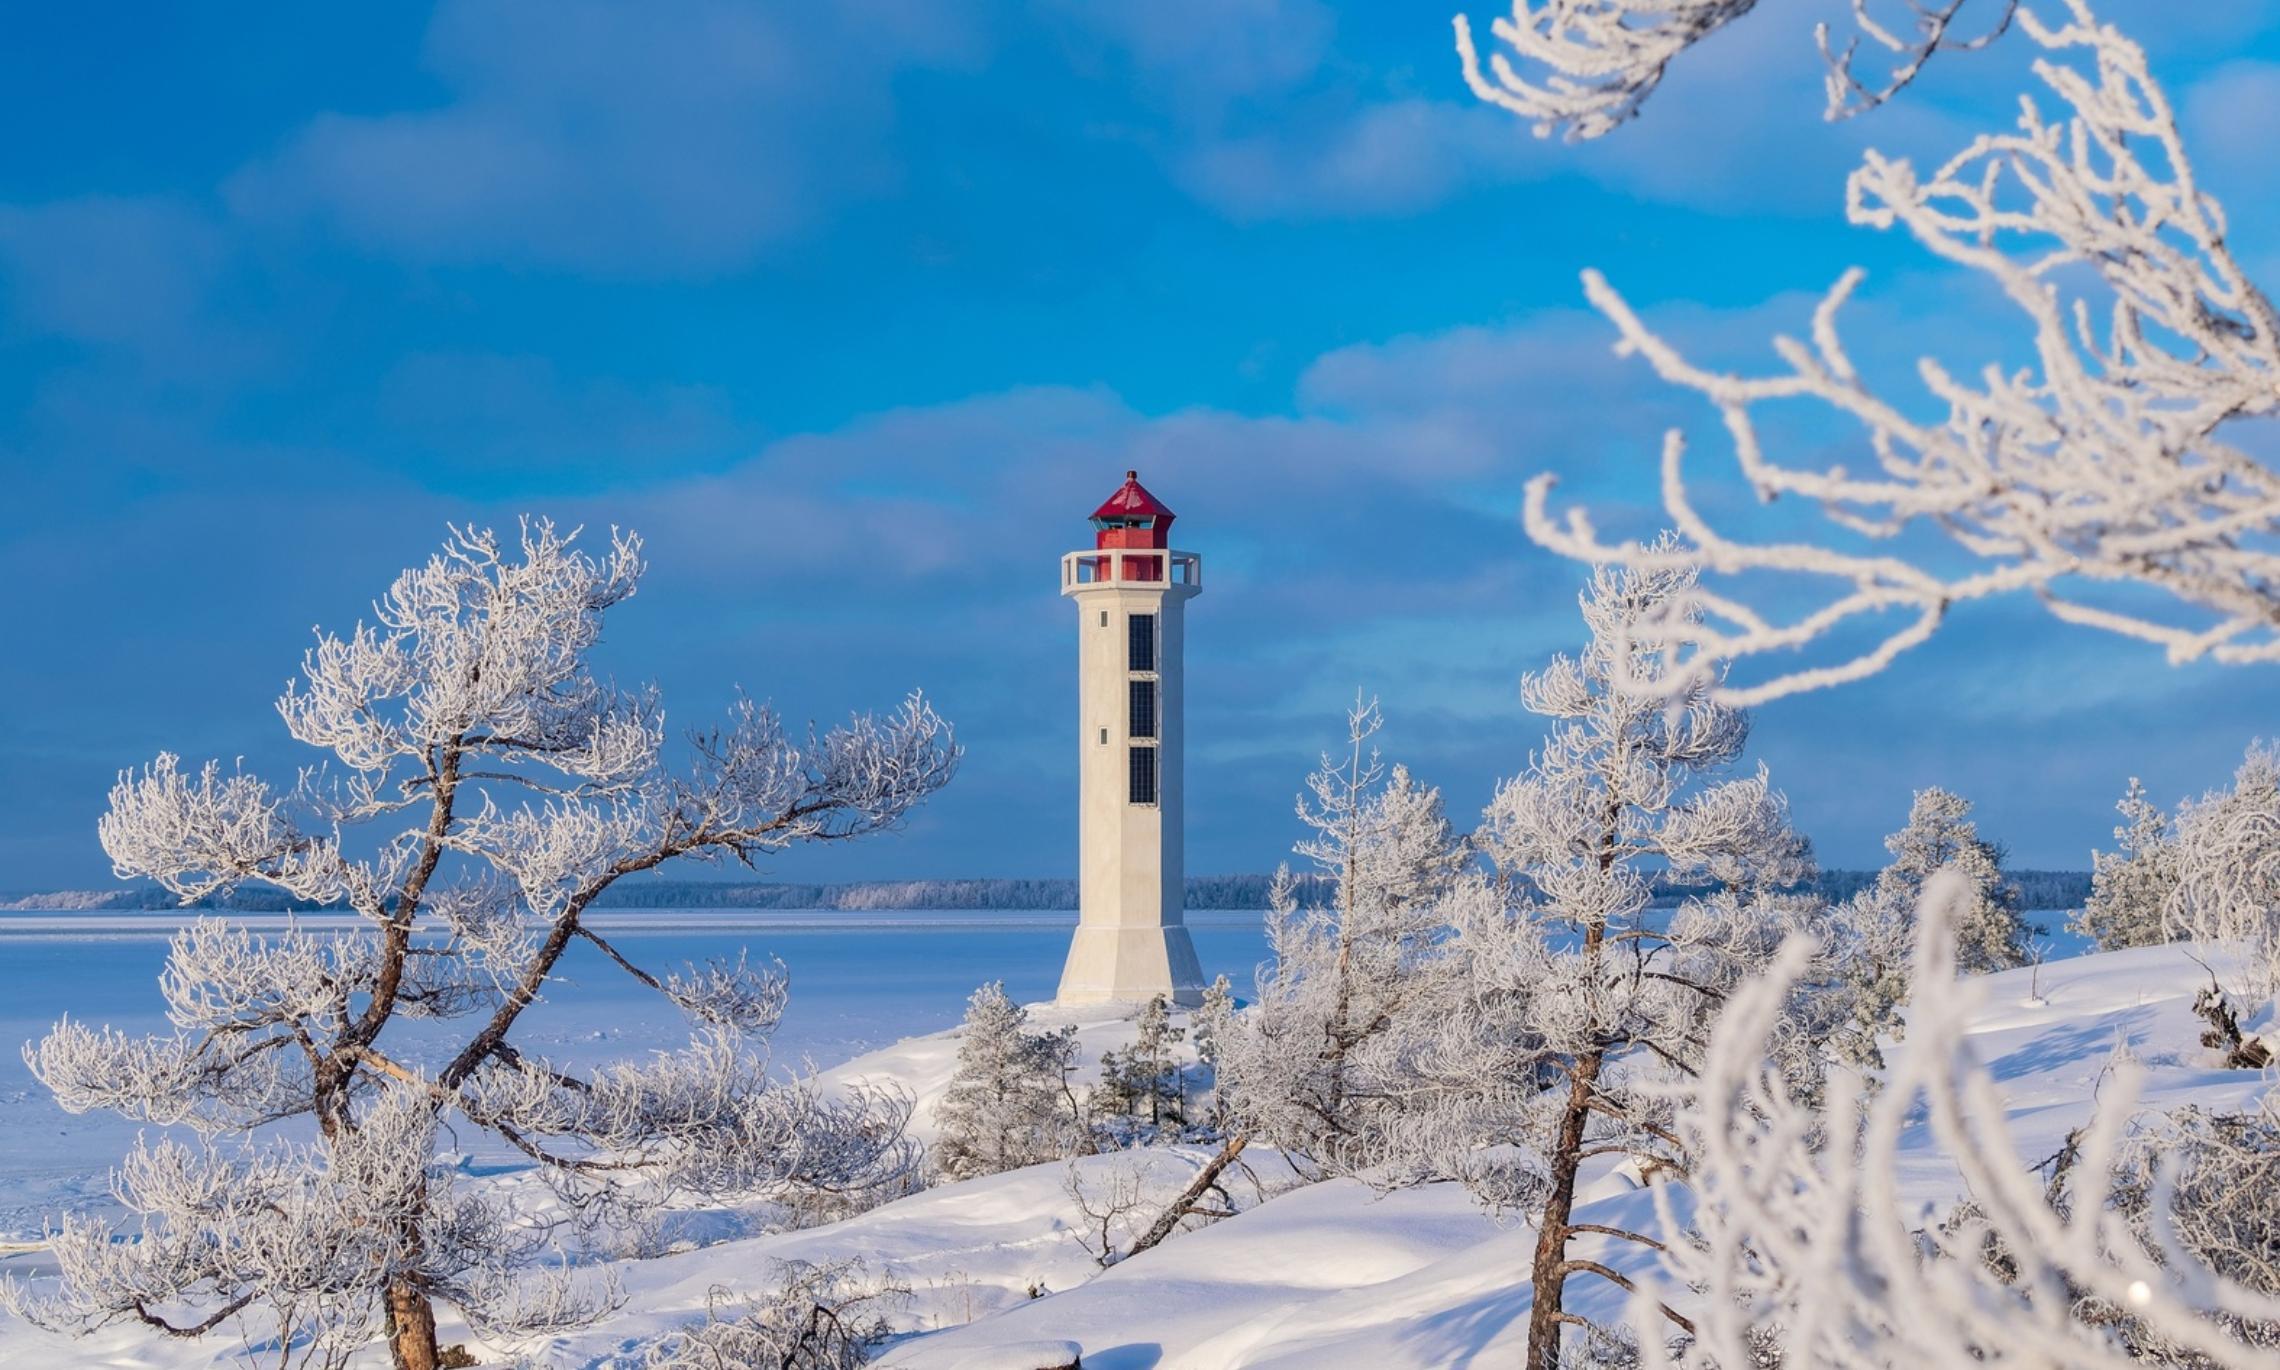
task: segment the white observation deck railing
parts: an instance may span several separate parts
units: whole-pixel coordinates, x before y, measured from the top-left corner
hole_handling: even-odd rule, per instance
[[[1097,548],[1066,553],[1061,562],[1061,587],[1064,595],[1087,587],[1116,585],[1137,588],[1161,587],[1182,589],[1194,594],[1202,588],[1201,556],[1197,553],[1163,548]]]

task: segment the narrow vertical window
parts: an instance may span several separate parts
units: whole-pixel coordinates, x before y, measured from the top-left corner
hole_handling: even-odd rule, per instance
[[[1128,669],[1132,671],[1151,672],[1157,670],[1156,616],[1152,614],[1133,614],[1128,617],[1129,635]]]
[[[1157,802],[1158,779],[1157,762],[1157,748],[1152,745],[1136,745],[1129,748],[1129,802],[1138,805],[1151,805]]]
[[[1108,742],[1108,730],[1104,727],[1099,730],[1099,744],[1105,746]]]
[[[1099,616],[1099,626],[1104,627],[1108,627],[1108,615],[1106,610],[1101,610]]]
[[[1152,679],[1133,679],[1128,682],[1129,695],[1128,736],[1135,739],[1151,739],[1157,737],[1157,682]]]

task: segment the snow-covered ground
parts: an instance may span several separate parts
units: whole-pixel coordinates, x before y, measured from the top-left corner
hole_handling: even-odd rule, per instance
[[[1527,1227],[1482,1213],[1458,1187],[1441,1185],[1380,1196],[1349,1180],[1303,1185],[1279,1157],[1254,1151],[1236,1190],[1247,1211],[1102,1271],[1079,1240],[1084,1218],[1068,1192],[1069,1168],[1053,1164],[931,1190],[827,1227],[743,1237],[733,1214],[691,1215],[681,1251],[620,1264],[627,1308],[605,1326],[528,1349],[540,1365],[603,1366],[641,1339],[702,1315],[709,1300],[762,1284],[771,1260],[857,1257],[912,1289],[884,1364],[909,1370],[1006,1370],[1048,1362],[1053,1347],[1074,1343],[1089,1370],[1234,1370],[1238,1367],[1432,1367],[1515,1364],[1529,1304]],[[2163,947],[2077,958],[1983,979],[1972,1038],[2004,1094],[2022,1165],[2047,1157],[2090,1110],[2102,1069],[2122,1046],[2145,1065],[2147,1105],[2240,1108],[2267,1085],[2257,1074],[2215,1067],[2189,1006],[2208,974],[2184,949]],[[0,1319],[0,1365],[179,1368],[239,1364],[240,1348],[222,1339],[185,1345],[122,1329],[73,1344]],[[851,1060],[830,1076],[895,1082],[917,1097],[922,1133],[955,1061],[954,1031],[914,1037]],[[1136,1166],[1151,1207],[1183,1186],[1209,1153],[1197,1147],[1085,1158],[1074,1167],[1080,1184],[1102,1191],[1122,1169]],[[1904,1179],[1909,1198],[1933,1204],[1954,1200],[1959,1181],[1928,1135],[1914,1138]],[[1617,1173],[1601,1172],[1587,1189],[1583,1220],[1648,1222],[1649,1199]],[[1096,1014],[1064,1019],[1041,1007],[1038,1021],[1076,1021],[1088,1063],[1129,1033],[1124,1021]],[[1615,1312],[1613,1291],[1576,1284],[1570,1305],[1588,1314]],[[36,1269],[35,1251],[0,1262],[0,1268]],[[1635,1268],[1639,1253],[1608,1251],[1608,1260]]]

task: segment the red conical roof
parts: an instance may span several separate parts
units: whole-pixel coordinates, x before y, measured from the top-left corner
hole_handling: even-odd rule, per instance
[[[1152,517],[1168,522],[1175,515],[1138,482],[1136,471],[1127,470],[1125,483],[1092,515],[1092,519]]]

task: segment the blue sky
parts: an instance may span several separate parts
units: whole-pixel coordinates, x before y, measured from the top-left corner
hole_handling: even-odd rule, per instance
[[[923,684],[959,724],[971,757],[957,784],[897,839],[782,861],[783,877],[1068,874],[1073,868],[1073,613],[1054,595],[1056,555],[1086,538],[1083,516],[1135,465],[1211,568],[1190,623],[1190,870],[1268,869],[1290,841],[1289,798],[1357,687],[1384,698],[1387,748],[1472,813],[1542,733],[1516,702],[1519,675],[1575,639],[1577,569],[1529,546],[1516,526],[1521,483],[1545,468],[1614,512],[1648,501],[1659,432],[1709,419],[1610,350],[1576,283],[1594,265],[1671,333],[1713,360],[1754,364],[1847,264],[1871,270],[1853,327],[1872,364],[1932,351],[1971,365],[2017,347],[2000,308],[1896,240],[1842,223],[1841,179],[1864,145],[1936,159],[2005,117],[2025,79],[2019,43],[1943,63],[1901,104],[1840,127],[1821,124],[1811,21],[1841,4],[1774,0],[1680,66],[1641,123],[1583,149],[1542,142],[1464,95],[1441,9],[1283,0],[610,6],[451,2],[436,6],[26,10],[0,60],[0,100],[17,135],[0,166],[0,636],[0,890],[101,883],[94,825],[110,775],[164,747],[282,770],[301,762],[267,707],[317,623],[344,627],[453,520],[510,521],[522,511],[643,532],[655,569],[602,648],[620,678],[656,678],[680,722],[704,722],[741,686],[801,716],[883,705]],[[1981,606],[1878,682],[1761,709],[1754,744],[1830,864],[1874,864],[1917,785],[1958,787],[2022,864],[2084,866],[2130,773],[2170,801],[2222,780],[2250,737],[2276,730],[2270,673],[2179,669],[2012,605]],[[2104,12],[2144,39],[2261,279],[2280,282],[2280,6],[2109,0]]]

